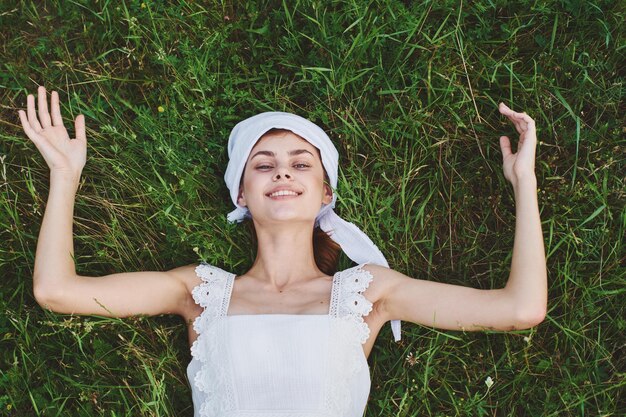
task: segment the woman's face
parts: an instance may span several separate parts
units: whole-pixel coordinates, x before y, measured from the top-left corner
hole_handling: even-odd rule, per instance
[[[318,149],[297,135],[289,131],[275,131],[266,134],[256,143],[249,155],[243,174],[243,178],[238,200],[239,205],[248,207],[256,223],[288,221],[296,221],[313,222],[323,204],[329,204],[332,200],[332,190],[324,181],[324,171]]]

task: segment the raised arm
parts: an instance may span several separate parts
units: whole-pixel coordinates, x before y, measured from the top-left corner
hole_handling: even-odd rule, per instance
[[[81,174],[86,161],[86,137],[84,116],[80,115],[75,119],[76,139],[70,139],[61,117],[58,92],[51,92],[51,111],[49,113],[45,87],[38,87],[38,111],[35,110],[35,98],[29,94],[27,98],[27,111],[18,111],[24,131],[41,153],[50,169],[50,190],[37,244],[33,280],[34,295],[39,304],[48,309],[62,313],[89,314],[120,317],[142,314],[153,315],[167,313],[183,315],[193,307],[190,303],[189,290],[195,276],[193,265],[162,272],[139,272],[114,274],[97,278],[77,275],[74,264],[73,235],[72,231],[74,202]]]
[[[500,144],[503,155],[503,166],[505,178],[511,182],[515,193],[516,215],[515,234],[512,261],[508,282],[503,289],[484,290],[414,279],[393,270],[374,265],[365,266],[376,276],[374,282],[378,281],[377,288],[372,291],[386,320],[399,319],[439,328],[458,330],[479,330],[484,329],[507,330],[529,328],[541,322],[545,317],[547,305],[547,275],[542,232],[537,199],[537,184],[534,169],[536,141],[535,121],[524,113],[516,113],[501,103],[498,110],[514,124],[519,136],[516,154],[512,152],[509,138],[505,136],[500,137]]]

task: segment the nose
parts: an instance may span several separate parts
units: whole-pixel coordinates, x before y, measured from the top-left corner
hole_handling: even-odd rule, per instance
[[[274,175],[274,181],[280,180],[281,176],[287,179],[291,179],[291,175],[286,171],[287,170],[281,169]]]
[[[279,164],[276,169],[276,173],[274,175],[273,180],[276,181],[282,178],[288,179],[288,180],[292,178],[291,174],[289,173],[290,169],[288,165],[283,164]]]

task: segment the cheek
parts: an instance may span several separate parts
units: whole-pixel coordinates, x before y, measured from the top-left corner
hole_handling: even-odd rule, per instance
[[[263,181],[265,181],[261,172],[244,171],[244,175],[240,183],[240,196],[242,192],[245,196],[249,197],[253,194],[255,190],[262,189],[263,187]]]

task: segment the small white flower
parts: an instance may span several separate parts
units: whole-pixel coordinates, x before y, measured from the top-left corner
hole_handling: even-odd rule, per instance
[[[418,361],[417,356],[416,358],[412,352],[410,352],[406,357],[406,361],[408,362],[410,366],[414,366]]]
[[[488,389],[491,388],[491,387],[494,383],[493,379],[490,376],[486,378],[485,383]]]
[[[164,61],[165,60],[167,56],[165,52],[162,48],[159,48],[156,53],[156,56],[157,60],[162,61]]]
[[[526,336],[523,338],[524,342],[529,343],[530,343],[530,339],[531,341],[530,337]]]

